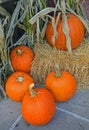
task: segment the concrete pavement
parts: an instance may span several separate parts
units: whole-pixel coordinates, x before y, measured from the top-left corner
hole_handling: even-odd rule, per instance
[[[56,113],[52,120],[47,124],[42,126],[33,126],[25,122],[25,121],[21,115],[21,103],[17,103],[10,100],[11,99],[4,100],[0,102],[0,130],[89,130],[89,90],[78,90],[75,95],[72,99],[64,103],[56,103]]]

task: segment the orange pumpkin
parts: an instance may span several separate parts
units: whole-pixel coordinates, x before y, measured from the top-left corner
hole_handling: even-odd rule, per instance
[[[21,71],[29,73],[31,69],[32,60],[34,59],[34,54],[32,50],[28,47],[24,45],[21,45],[16,47],[11,51],[10,56],[10,58],[11,64],[14,70],[17,71]]]
[[[81,43],[83,39],[85,31],[85,29],[83,25],[83,24],[78,17],[72,14],[69,14],[67,15],[68,19],[68,23],[70,34],[69,33],[71,41],[71,45],[72,49],[73,49],[79,46]],[[60,19],[57,27],[58,36],[55,40],[55,47],[58,48],[56,49],[67,50],[66,45],[66,37],[62,29],[62,19]],[[54,36],[54,31],[52,26],[52,22],[50,21],[47,26],[46,31],[46,37],[47,39],[49,44],[53,46],[54,44],[53,39],[52,41],[53,34]]]
[[[34,79],[26,73],[22,72],[16,72],[12,74],[11,74],[9,78],[7,79],[6,86],[6,92],[9,97],[10,98],[15,101],[20,102],[18,101],[22,101],[23,97],[28,90],[30,84],[34,82]]]
[[[76,90],[76,81],[74,77],[68,72],[66,71],[62,71],[60,76],[57,75],[57,77],[55,72],[50,72],[46,78],[46,86],[53,95],[54,96],[56,101],[64,102],[64,101],[68,100],[75,94]]]
[[[30,94],[29,92],[24,96],[22,104],[22,115],[25,120],[29,123],[33,125],[42,125],[47,123],[51,120],[54,115],[56,110],[56,106],[54,98],[52,94],[45,88],[35,88],[34,90],[32,89],[33,85],[33,83],[30,87]]]

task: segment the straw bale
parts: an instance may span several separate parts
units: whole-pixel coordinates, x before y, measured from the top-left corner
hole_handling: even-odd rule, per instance
[[[57,50],[56,48],[52,48],[51,46],[46,43],[42,44],[36,44],[34,49],[35,55],[35,59],[33,61],[31,70],[31,74],[34,78],[36,82],[37,83],[41,83],[45,84],[45,80],[47,75],[50,71],[52,71],[56,70],[56,65],[60,66],[60,69],[69,71],[75,78],[77,82],[78,89],[82,89],[89,88],[89,42],[86,42],[80,46],[79,47],[75,49],[70,53],[67,51]]]

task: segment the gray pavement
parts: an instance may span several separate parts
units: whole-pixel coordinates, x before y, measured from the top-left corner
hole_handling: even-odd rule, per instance
[[[47,124],[42,126],[33,126],[27,123],[26,122],[21,115],[21,103],[17,103],[10,100],[11,99],[4,100],[0,102],[0,130],[89,130],[89,90],[78,90],[75,95],[72,99],[64,103],[56,103],[56,113],[52,120]]]

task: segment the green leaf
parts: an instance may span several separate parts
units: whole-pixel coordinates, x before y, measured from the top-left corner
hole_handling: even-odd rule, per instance
[[[73,0],[68,0],[68,3],[71,8],[73,5]]]
[[[43,8],[46,8],[46,4],[45,0],[40,0],[42,4]]]

